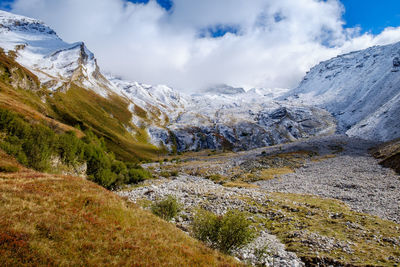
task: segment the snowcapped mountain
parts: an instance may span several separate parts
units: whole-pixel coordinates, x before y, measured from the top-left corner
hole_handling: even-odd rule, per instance
[[[216,85],[208,88],[203,91],[202,93],[208,94],[212,94],[219,95],[219,94],[226,95],[233,95],[238,94],[245,93],[245,90],[242,88],[237,88],[224,84],[219,84],[221,85]]]
[[[248,149],[282,143],[314,135],[331,133],[335,131],[335,122],[329,113],[317,108],[301,105],[294,105],[274,100],[274,95],[269,90],[259,89],[254,89],[247,91],[225,86],[224,88],[219,87],[215,90],[209,89],[206,93],[191,95],[185,110],[172,120],[168,127],[177,138],[177,144],[178,150],[192,150],[209,148],[214,149],[228,148],[233,149]],[[282,89],[281,93],[286,92]]]
[[[365,50],[345,54],[319,64],[311,69],[297,88],[285,95],[287,97],[295,102],[322,107],[334,114],[339,123],[339,129],[351,136],[357,136],[368,139],[386,141],[400,137],[400,42],[391,45],[371,47]]]
[[[58,37],[54,31],[44,23],[40,21],[2,11],[0,11],[0,46],[6,51],[15,51],[17,55],[17,61],[37,75],[44,86],[53,91],[73,81],[86,88],[90,88],[103,96],[106,95],[107,80],[101,78],[97,64],[93,54],[88,50],[82,42],[71,44],[66,43]]]
[[[126,129],[133,138],[170,150],[223,149],[247,149],[286,142],[302,138],[334,132],[336,125],[332,116],[322,109],[300,104],[273,100],[287,91],[285,90],[252,89],[248,91],[226,85],[218,85],[208,89],[201,93],[189,96],[178,92],[167,86],[161,85],[154,86],[128,81],[102,73],[93,55],[82,42],[69,44],[60,39],[52,29],[40,21],[0,11],[0,47],[7,53],[14,56],[16,61],[36,75],[40,81],[41,85],[49,91],[50,96],[59,92],[67,92],[74,86],[93,92],[102,97],[111,101],[115,95],[123,99],[113,103],[113,108],[117,105],[127,105],[125,113],[129,113],[130,121],[122,123],[115,115],[126,118],[120,111],[122,107],[116,107],[119,111],[113,113],[104,104],[98,107],[107,119],[114,119],[118,126]],[[75,112],[72,116],[74,121],[80,124],[85,117]],[[109,136],[115,134],[110,131],[104,136]]]

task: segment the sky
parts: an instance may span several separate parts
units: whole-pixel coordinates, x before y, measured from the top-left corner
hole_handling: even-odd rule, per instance
[[[0,8],[19,14],[40,19],[53,28],[61,38],[68,42],[84,41],[87,46],[96,56],[102,70],[124,78],[149,84],[165,84],[186,92],[193,92],[217,84],[226,84],[247,89],[256,87],[273,88],[294,88],[310,68],[318,63],[343,53],[366,48],[375,45],[383,45],[400,41],[400,1],[396,0],[220,0],[55,0],[20,0],[8,1],[0,0]]]

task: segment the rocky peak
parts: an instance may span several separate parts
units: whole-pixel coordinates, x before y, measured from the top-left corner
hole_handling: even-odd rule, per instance
[[[38,20],[18,15],[13,14],[5,11],[0,11],[0,29],[4,30],[13,31],[18,31],[34,33],[47,34],[56,36],[56,32],[48,26],[42,22]]]

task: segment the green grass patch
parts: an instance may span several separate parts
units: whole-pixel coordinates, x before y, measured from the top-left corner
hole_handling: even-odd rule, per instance
[[[0,165],[0,172],[9,173],[14,173],[19,171],[19,168],[17,166],[9,165]]]
[[[394,266],[400,262],[400,225],[374,216],[356,212],[350,209],[347,205],[340,201],[331,199],[325,199],[309,195],[288,194],[282,193],[269,193],[263,205],[247,198],[248,203],[255,206],[264,214],[265,219],[258,217],[257,225],[261,224],[280,239],[286,245],[289,250],[294,252],[308,264],[329,263],[334,265],[375,266]]]
[[[67,92],[58,92],[52,97],[48,99],[55,113],[55,117],[61,121],[70,125],[79,125],[83,129],[90,129],[99,136],[103,137],[109,149],[114,152],[118,159],[129,161],[137,161],[152,158],[157,154],[158,150],[156,147],[148,143],[148,137],[145,130],[137,127],[131,123],[131,113],[128,109],[129,102],[116,95],[111,95],[106,98],[101,97],[92,91],[86,90],[73,84]],[[127,131],[126,126],[133,130],[134,134]]]

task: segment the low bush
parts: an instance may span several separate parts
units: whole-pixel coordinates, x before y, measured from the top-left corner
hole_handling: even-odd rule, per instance
[[[19,168],[17,166],[7,165],[0,165],[0,172],[7,173],[14,173],[19,171]]]
[[[150,173],[133,164],[123,162],[115,159],[114,155],[107,148],[103,139],[97,137],[94,133],[89,130],[85,131],[85,138],[79,139],[74,132],[57,133],[43,123],[38,122],[32,123],[25,120],[20,116],[14,113],[4,109],[0,109],[0,133],[5,134],[5,138],[0,139],[0,148],[9,154],[14,156],[21,164],[39,171],[52,171],[51,160],[53,156],[59,157],[65,165],[72,166],[86,162],[87,164],[87,175],[89,179],[108,189],[111,189],[125,183],[136,183],[152,177]]]
[[[230,253],[235,249],[239,248],[249,243],[254,237],[254,230],[250,228],[250,222],[246,217],[245,213],[235,210],[227,212],[224,216],[218,216],[210,212],[203,210],[199,210],[196,214],[192,224],[192,229],[194,237],[206,243],[210,246],[218,249],[225,253]]]
[[[176,170],[172,170],[171,172],[170,170],[170,175],[174,177],[178,176],[179,172]]]
[[[169,171],[162,171],[160,172],[160,176],[161,176],[165,178],[170,178],[171,176],[174,177],[178,176],[179,172],[176,170],[173,170]]]
[[[174,196],[168,196],[162,200],[155,202],[151,207],[151,211],[156,215],[165,220],[169,221],[173,218],[177,216],[180,210],[180,205]]]
[[[130,169],[128,172],[127,179],[126,183],[130,184],[133,183],[138,183],[148,179],[152,178],[152,176],[150,172],[146,170],[142,169]]]

